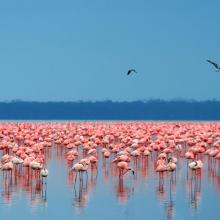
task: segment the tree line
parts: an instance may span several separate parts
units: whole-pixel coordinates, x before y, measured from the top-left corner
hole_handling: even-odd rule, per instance
[[[211,101],[183,101],[185,100],[178,101],[152,100],[147,101],[122,102],[104,101],[99,101],[95,102],[89,101],[67,102],[42,102],[22,101],[0,102],[0,119],[5,120],[9,119],[14,120],[80,120],[220,120],[220,101],[213,100]]]

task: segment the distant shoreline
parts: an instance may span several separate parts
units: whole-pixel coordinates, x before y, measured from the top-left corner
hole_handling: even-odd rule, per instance
[[[33,120],[38,121],[45,120],[54,121],[52,120],[65,121],[73,120],[84,121],[138,121],[142,120],[147,121],[220,121],[220,101],[175,101],[153,100],[148,101],[120,102],[107,101],[87,102],[78,101],[80,102],[32,102],[22,101],[0,102],[0,120]]]
[[[48,119],[44,119],[40,120],[36,119],[26,119],[28,120],[22,119],[15,119],[17,120],[9,119],[3,119],[5,120],[0,120],[0,124],[9,123],[40,123],[82,123],[123,123],[155,123],[153,124],[162,123],[203,123],[220,123],[220,120],[204,120],[200,121],[196,120],[153,120],[155,121],[151,120],[98,120],[94,119],[90,120],[71,120],[53,119],[55,120]]]

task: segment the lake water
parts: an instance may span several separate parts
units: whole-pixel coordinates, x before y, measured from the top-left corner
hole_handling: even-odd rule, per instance
[[[46,149],[47,162],[47,166],[49,170],[49,175],[43,183],[38,177],[36,171],[30,171],[29,169],[16,167],[11,174],[8,172],[1,172],[0,179],[0,219],[5,219],[9,220],[16,219],[58,219],[78,219],[85,220],[89,219],[102,220],[108,220],[113,219],[117,220],[144,219],[173,219],[177,220],[194,219],[204,220],[218,218],[220,215],[220,165],[219,161],[212,161],[204,156],[205,165],[201,172],[189,171],[185,158],[180,158],[176,172],[170,173],[165,173],[159,176],[155,171],[154,163],[156,155],[153,155],[148,158],[141,157],[131,162],[131,165],[136,172],[134,176],[132,173],[128,173],[120,180],[117,174],[115,165],[111,163],[114,157],[103,159],[100,152],[98,166],[89,170],[87,177],[85,173],[81,182],[79,178],[75,181],[75,173],[70,170],[71,164],[68,164],[65,158],[66,149],[62,146],[53,145],[55,146]]]

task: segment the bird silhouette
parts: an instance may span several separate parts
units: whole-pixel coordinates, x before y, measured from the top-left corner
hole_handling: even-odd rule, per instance
[[[215,71],[216,71],[220,72],[220,66],[214,62],[209,60],[206,61],[210,63],[215,67]]]
[[[127,73],[127,75],[129,75],[133,72],[136,73],[138,72],[134,69],[129,69]]]

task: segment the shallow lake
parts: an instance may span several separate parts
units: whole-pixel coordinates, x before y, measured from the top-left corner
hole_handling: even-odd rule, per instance
[[[82,179],[76,177],[74,172],[70,170],[71,165],[66,161],[65,156],[67,151],[64,146],[53,145],[52,147],[46,149],[45,154],[49,173],[48,177],[43,180],[39,178],[38,171],[32,171],[28,168],[23,168],[16,166],[12,173],[1,171],[0,180],[0,218],[9,220],[16,219],[67,219],[86,219],[104,220],[113,219],[117,220],[130,219],[173,219],[177,220],[194,219],[204,220],[218,218],[220,215],[220,164],[218,160],[210,160],[207,156],[203,156],[204,166],[201,172],[193,171],[189,170],[186,159],[180,157],[178,163],[176,172],[167,172],[160,175],[155,172],[155,162],[156,154],[153,154],[148,157],[140,157],[137,159],[133,159],[130,165],[135,171],[135,176],[129,171],[123,178],[119,178],[115,164],[112,163],[114,155],[104,160],[101,155],[101,151],[98,151],[99,157],[98,165],[89,169],[88,174],[84,173]]]

